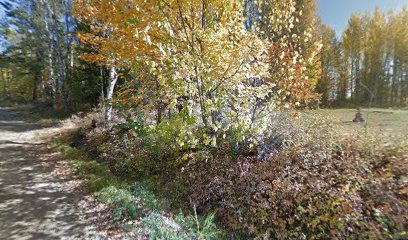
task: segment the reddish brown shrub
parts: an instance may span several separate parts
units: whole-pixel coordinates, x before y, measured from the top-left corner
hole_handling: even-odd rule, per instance
[[[348,239],[402,239],[407,237],[406,231],[408,227],[407,190],[408,155],[407,146],[392,149],[374,150],[355,140],[348,140],[335,146],[318,144],[286,149],[264,161],[260,161],[255,157],[251,156],[234,159],[224,154],[216,154],[205,161],[195,161],[185,171],[186,184],[190,190],[188,197],[192,203],[201,208],[216,207],[221,221],[230,229],[248,231],[255,237],[261,237],[283,239],[293,238],[298,239],[325,239],[329,238]]]

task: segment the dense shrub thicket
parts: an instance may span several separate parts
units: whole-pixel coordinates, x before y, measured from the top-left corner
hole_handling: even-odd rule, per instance
[[[228,156],[218,154],[206,161],[197,161],[191,166],[186,179],[190,192],[189,196],[193,202],[202,208],[216,206],[224,224],[234,230],[247,230],[255,236],[278,239],[323,239],[327,237],[353,239],[369,238],[374,239],[401,239],[406,238],[408,212],[406,207],[407,195],[406,173],[408,164],[407,145],[383,150],[373,150],[354,139],[349,139],[335,145],[312,145],[302,148],[290,148],[273,155],[262,161],[253,156],[241,157],[234,159]]]
[[[158,181],[157,186],[175,194],[177,200],[188,204],[202,212],[216,211],[218,221],[235,234],[234,238],[251,237],[281,239],[324,239],[329,237],[343,239],[405,239],[408,219],[407,200],[408,142],[384,146],[378,141],[369,141],[363,137],[337,138],[333,132],[334,127],[308,116],[290,120],[289,115],[281,113],[276,116],[276,122],[271,122],[269,131],[255,148],[241,146],[237,148],[226,138],[220,138],[220,148],[176,149],[177,143],[166,139],[154,130],[146,130],[137,124],[121,119],[110,133],[96,128],[88,134],[88,139],[103,160],[109,162],[111,171],[117,175],[124,176],[135,179],[147,176]],[[289,119],[286,124],[282,119]],[[167,139],[175,139],[168,135]]]

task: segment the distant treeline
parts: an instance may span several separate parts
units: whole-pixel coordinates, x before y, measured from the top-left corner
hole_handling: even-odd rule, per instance
[[[368,13],[364,15],[354,14],[350,19],[347,27],[340,39],[336,38],[336,33],[328,27],[322,25],[321,34],[323,42],[322,59],[322,76],[318,86],[318,91],[323,94],[322,103],[327,106],[339,105],[358,106],[370,105],[374,106],[407,106],[408,95],[408,9],[397,12],[382,13],[378,7],[372,15]]]

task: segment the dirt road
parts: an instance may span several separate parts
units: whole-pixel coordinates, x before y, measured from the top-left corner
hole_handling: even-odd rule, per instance
[[[26,122],[11,110],[0,108],[0,239],[5,240],[14,239],[18,240],[31,239],[100,239],[96,233],[96,228],[82,219],[80,212],[75,206],[80,196],[63,188],[65,184],[59,179],[51,174],[53,170],[53,165],[43,163],[37,156],[43,143],[39,142],[37,135],[50,130],[37,124]]]

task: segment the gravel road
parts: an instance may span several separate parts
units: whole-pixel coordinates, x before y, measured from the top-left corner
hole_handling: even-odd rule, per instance
[[[0,239],[5,240],[14,239],[18,240],[31,239],[102,239],[96,235],[96,227],[84,220],[76,206],[80,197],[77,193],[64,189],[63,181],[52,175],[54,164],[45,164],[38,158],[39,152],[43,145],[38,136],[45,132],[50,130],[39,125],[25,121],[17,114],[11,110],[4,108],[0,108]]]

